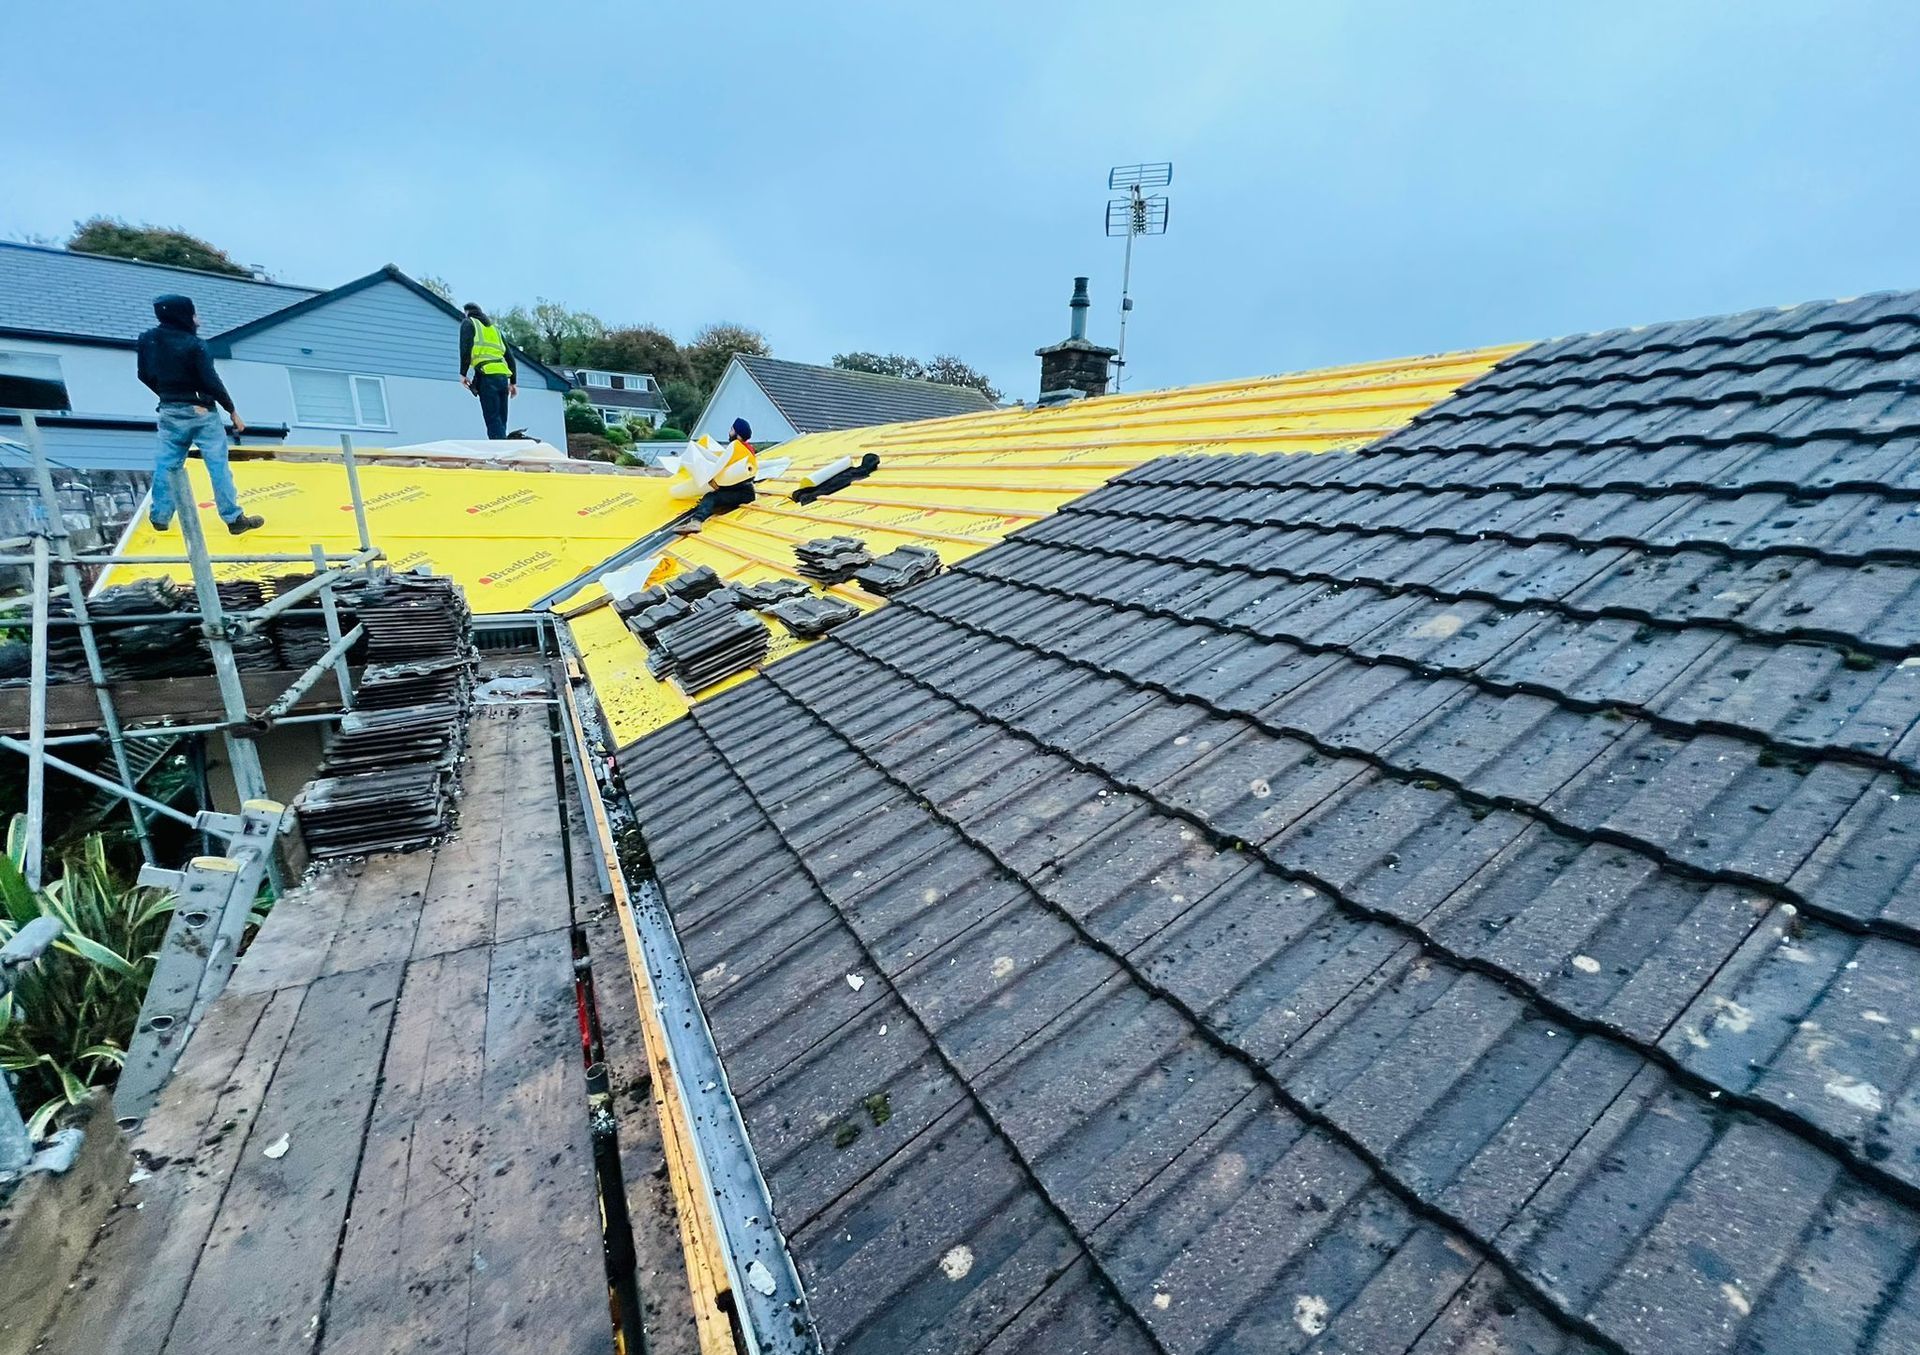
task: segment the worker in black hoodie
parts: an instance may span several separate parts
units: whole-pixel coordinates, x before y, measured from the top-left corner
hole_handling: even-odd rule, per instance
[[[265,525],[262,517],[243,513],[228,461],[228,439],[218,410],[223,408],[231,415],[236,436],[246,429],[202,339],[198,336],[194,302],[184,295],[170,294],[157,297],[152,305],[159,324],[141,334],[137,346],[139,379],[158,396],[158,445],[150,504],[150,524],[159,531],[169,529],[176,507],[171,474],[184,466],[190,449],[197,445],[212,483],[216,507],[232,534],[238,535]]]

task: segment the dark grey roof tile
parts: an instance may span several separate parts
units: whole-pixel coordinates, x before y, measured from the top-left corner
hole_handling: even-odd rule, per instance
[[[1406,1348],[1410,1355],[1477,1355],[1481,1352],[1498,1351],[1512,1355],[1598,1355],[1599,1348],[1558,1326],[1513,1291],[1505,1275],[1492,1265],[1481,1265],[1455,1295],[1447,1308],[1423,1329],[1417,1340]],[[1383,1343],[1378,1349],[1393,1350],[1401,1348]]]
[[[1899,1344],[1882,1345],[1888,1340],[1910,1344],[1920,1336],[1899,1297],[1902,1285],[1911,1278],[1914,1254],[1920,1251],[1920,1235],[1910,1214],[1868,1190],[1843,1179],[1827,1197],[1820,1212],[1801,1233],[1799,1252],[1776,1271],[1764,1299],[1756,1305],[1747,1350],[1839,1352],[1861,1348],[1877,1334],[1873,1350],[1900,1350]]]
[[[830,1350],[879,1355],[980,1349],[1085,1251],[1030,1189],[1017,1161],[979,1113],[961,1108],[918,1137],[881,1170],[870,1173],[821,1217],[789,1238],[823,1343]]]
[[[1893,777],[1882,777],[1860,796],[1810,853],[1788,881],[1795,894],[1832,911],[1864,921],[1886,920],[1920,932],[1920,795]]]
[[[1837,1172],[1829,1158],[1778,1133],[1736,1121],[1683,1179],[1634,1252],[1625,1258],[1610,1283],[1589,1298],[1594,1319],[1633,1349],[1734,1350],[1755,1304],[1790,1261],[1803,1231],[1818,1217]]]
[[[1057,1278],[983,1349],[983,1355],[1033,1355],[1043,1351],[1053,1355],[1155,1355],[1158,1349],[1124,1306],[1100,1282],[1090,1262],[1082,1256]]]
[[[1028,1043],[979,1078],[979,1093],[995,1118],[1019,1145],[1048,1191],[1082,1235],[1089,1235],[1233,1108],[1254,1095],[1253,1075],[1197,1034],[1170,1005],[1123,981],[1091,994],[1049,1029],[1046,1038]]]
[[[956,1064],[970,1077],[980,1076],[1103,987],[1117,983],[1121,969],[1110,959],[1086,944],[1061,918],[1023,898],[943,948],[930,953],[902,976],[898,987]]]

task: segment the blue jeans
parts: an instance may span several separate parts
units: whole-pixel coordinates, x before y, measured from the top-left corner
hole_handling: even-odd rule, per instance
[[[502,440],[506,437],[509,412],[509,395],[510,379],[507,375],[482,373],[475,380],[475,391],[478,396],[489,440]]]
[[[216,506],[222,520],[230,523],[242,515],[228,460],[228,439],[218,410],[182,403],[164,403],[158,406],[158,446],[151,494],[150,519],[161,526],[170,525],[176,509],[171,475],[184,466],[190,447],[197,445],[212,483]]]

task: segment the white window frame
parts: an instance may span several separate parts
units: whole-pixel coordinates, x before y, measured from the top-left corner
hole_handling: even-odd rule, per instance
[[[297,370],[323,375],[337,376],[345,381],[349,398],[354,410],[354,423],[345,423],[304,418],[301,412],[297,393],[294,389],[293,367],[288,367],[290,402],[292,406],[295,425],[322,428],[364,429],[380,431],[393,431],[390,396],[385,384],[384,376],[340,370],[302,367]],[[377,383],[387,419],[379,423],[367,422],[362,408],[358,383],[361,379]]]

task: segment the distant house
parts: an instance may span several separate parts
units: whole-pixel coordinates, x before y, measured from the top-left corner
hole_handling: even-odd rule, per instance
[[[560,368],[576,388],[585,391],[591,405],[606,423],[644,424],[652,430],[663,426],[668,416],[668,406],[655,379],[650,375],[571,367]]]
[[[802,434],[976,413],[993,408],[986,396],[971,388],[907,379],[743,354],[734,354],[690,435],[724,438],[735,418],[746,418],[754,430],[756,444],[770,445]]]
[[[0,371],[63,382],[71,409],[41,418],[51,459],[74,470],[143,472],[152,462],[155,399],[136,377],[135,341],[153,323],[152,298],[172,291],[191,296],[220,373],[255,435],[297,445],[335,446],[344,431],[361,447],[397,446],[446,439],[485,437],[478,402],[457,380],[459,310],[392,266],[327,291],[42,247],[0,242]],[[509,424],[553,445],[565,447],[563,396],[570,383],[560,374],[516,352],[520,381]],[[0,414],[0,436],[16,436],[18,420]]]

